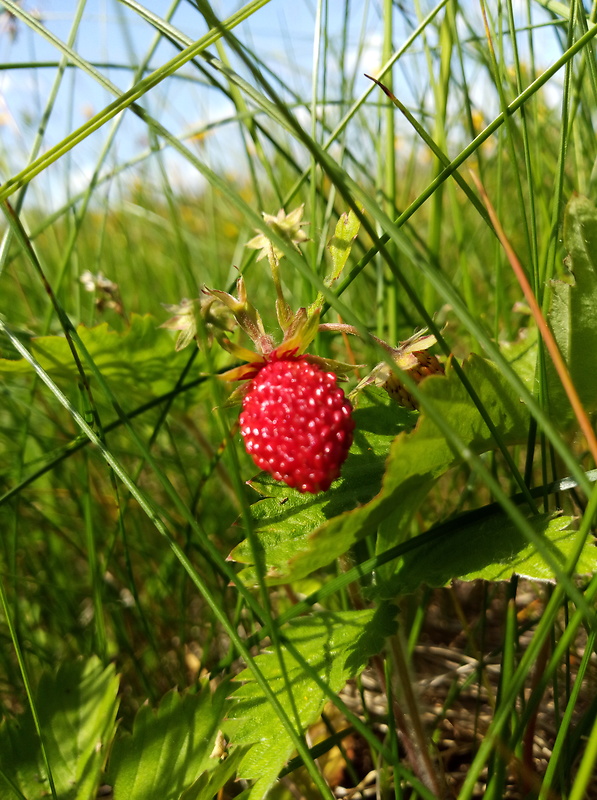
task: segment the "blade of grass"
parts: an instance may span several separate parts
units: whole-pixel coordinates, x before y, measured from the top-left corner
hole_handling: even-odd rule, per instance
[[[584,684],[591,657],[594,650],[597,635],[593,630],[588,638],[569,700],[558,729],[551,756],[544,775],[538,800],[548,800],[551,795],[553,783],[557,776],[556,772],[562,763],[569,761],[565,756],[566,746],[572,724],[572,719],[577,707],[579,696]]]
[[[469,800],[473,796],[475,783],[505,726],[517,701],[518,694],[522,689],[532,666],[538,658],[541,650],[551,634],[551,630],[567,591],[563,584],[557,584],[537,626],[536,630],[513,675],[502,705],[498,709],[472,763],[460,793],[459,800]],[[584,603],[576,609],[553,654],[547,667],[544,680],[548,680],[552,669],[555,669],[567,647],[570,646],[579,627],[587,622],[586,609],[594,603],[597,596],[597,574],[584,591]],[[579,541],[582,545],[583,537],[591,528],[597,509],[597,492],[593,491],[581,523]],[[575,563],[578,554],[573,554],[566,568]],[[527,713],[532,713],[532,709],[527,709]],[[517,741],[521,740],[518,733]],[[522,719],[521,724],[527,720]]]
[[[315,767],[302,736],[298,732],[258,667],[237,631],[233,628],[224,611],[162,520],[154,506],[154,502],[136,486],[120,463],[66,397],[36,360],[0,320],[0,333],[4,333],[18,352],[29,362],[43,382],[68,412],[76,423],[97,448],[119,479],[124,484],[157,529],[165,538],[179,561],[209,606],[215,617],[227,633],[237,650],[253,673],[256,681],[282,722],[303,760],[322,796],[332,800],[331,792]],[[217,567],[235,581],[235,576],[219,554],[212,557]],[[4,602],[4,593],[0,591],[0,599]],[[245,600],[249,599],[251,595],[245,594]],[[251,598],[249,605],[254,605]],[[242,585],[238,590],[243,591]]]
[[[0,190],[0,201],[4,200],[69,151],[77,144],[129,106],[138,114],[139,110],[134,103],[150,90],[198,55],[206,48],[217,41],[222,34],[218,31],[210,31],[182,52],[146,77],[136,83],[131,89],[122,93],[78,54],[46,29],[35,17],[10,0],[1,0],[3,6],[12,14],[23,21],[44,38],[59,49],[76,65],[97,79],[99,83],[118,98],[55,146],[49,149],[26,168],[4,182]],[[253,0],[222,23],[226,29],[235,27],[256,10],[269,2],[269,0]]]
[[[544,317],[538,302],[522,267],[507,238],[483,187],[473,173],[478,189],[484,200],[494,227],[526,299],[540,334],[549,353],[574,412],[575,416],[589,446],[594,462],[597,463],[597,437],[570,377],[567,367],[560,352],[554,337]]]
[[[58,800],[51,767],[45,745],[39,717],[27,666],[17,631],[13,623],[13,618],[4,587],[4,581],[0,580],[0,601],[12,644],[14,649],[33,721],[46,771],[49,788],[53,800]]]
[[[595,766],[597,763],[597,720],[596,720],[591,731],[571,792],[569,796],[570,800],[581,800],[588,797],[588,793],[589,785],[594,781],[595,773]]]

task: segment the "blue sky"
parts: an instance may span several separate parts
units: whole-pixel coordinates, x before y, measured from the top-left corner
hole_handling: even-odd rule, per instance
[[[268,68],[303,99],[311,96],[316,0],[272,0],[235,30],[235,34],[261,57]],[[129,65],[143,60],[155,34],[151,26],[130,9],[114,0],[87,0],[74,48],[88,61],[96,65],[121,91],[129,88],[133,77]],[[52,66],[33,69],[5,69],[0,72],[0,116],[3,144],[2,181],[24,167],[57,71]],[[214,90],[191,64],[176,77],[168,78],[141,101],[143,106],[181,139],[193,130],[231,116],[233,108],[220,92]],[[69,69],[59,91],[44,140],[46,148],[56,143],[115,98],[90,77],[75,68]],[[369,83],[362,73],[375,73],[381,62],[381,39],[380,2],[355,0],[350,3],[349,30],[344,62],[354,77],[353,97],[358,97]],[[79,144],[70,154],[33,181],[32,200],[41,198],[46,206],[61,204],[68,193],[86,186],[111,125]],[[0,36],[0,64],[56,62],[60,55],[54,46],[19,21],[14,38],[5,30]],[[235,124],[219,124],[216,134],[206,137],[200,154],[214,167],[235,173],[244,162]],[[133,114],[127,111],[106,164],[125,162],[148,150],[147,129]],[[78,4],[69,0],[38,0],[36,5],[25,0],[24,7],[32,13],[37,10],[46,28],[66,42]],[[338,96],[335,78],[339,73],[337,62],[342,45],[345,0],[329,0],[327,4],[330,50],[326,66],[331,100]],[[395,75],[402,99],[407,103],[426,91],[425,70],[416,69],[420,52],[405,57]],[[205,33],[206,25],[191,1],[182,0],[170,22],[193,40]],[[173,182],[200,187],[200,177],[170,153],[167,159]],[[170,43],[162,41],[149,63],[154,69],[178,52]],[[222,19],[244,4],[227,0],[210,3]],[[408,34],[408,24],[396,14],[395,46],[400,46]],[[168,2],[145,2],[145,8],[165,16]],[[308,112],[297,110],[300,120],[309,127]],[[549,61],[548,43],[540,52]],[[436,4],[421,2],[424,11]],[[484,91],[481,84],[478,89],[481,103]],[[545,34],[546,43],[554,39],[551,34]]]
[[[16,69],[18,63],[55,63],[60,56],[56,48],[18,21],[14,38],[5,31],[0,37],[0,64],[16,66],[0,72],[0,116],[7,159],[4,179],[24,166],[56,74],[55,67],[46,66],[35,69]],[[290,87],[304,98],[310,96],[313,50],[314,10],[311,2],[301,1],[273,0],[234,32],[263,57],[269,69],[287,81]],[[130,87],[133,76],[127,65],[143,60],[154,37],[153,28],[129,9],[112,0],[87,2],[74,47],[89,62],[99,65],[102,72],[123,91]],[[170,78],[143,98],[142,105],[178,136],[231,115],[233,108],[220,92],[213,90],[192,66],[188,66],[175,78]],[[44,140],[49,148],[115,98],[78,69],[69,69],[59,91]],[[35,8],[30,2],[24,7],[32,13],[36,7],[45,26],[63,41],[67,41],[77,4],[58,0],[41,0]],[[105,134],[100,130],[75,148],[65,170],[76,189],[78,172],[82,186],[93,168]],[[130,159],[147,147],[146,129],[128,112],[111,159]],[[190,2],[182,2],[171,20],[172,24],[192,39],[198,39],[206,30],[205,22]],[[218,137],[209,142],[210,159],[224,158],[225,166],[235,170],[230,158],[234,125],[220,127]],[[164,40],[149,61],[152,68],[160,66],[178,51]],[[242,4],[229,2],[211,3],[223,19]],[[337,10],[344,7],[344,2],[332,0],[329,6],[332,31],[335,21],[342,22]],[[144,5],[161,16],[166,13],[167,3],[153,2]],[[371,41],[375,42],[375,14],[370,14],[365,25],[371,29]],[[62,194],[56,182],[57,165],[51,168],[54,194]],[[353,15],[353,22],[363,25],[362,13]],[[361,91],[367,79],[360,77],[358,83]],[[193,179],[187,172],[180,179]],[[34,182],[44,183],[42,175]]]

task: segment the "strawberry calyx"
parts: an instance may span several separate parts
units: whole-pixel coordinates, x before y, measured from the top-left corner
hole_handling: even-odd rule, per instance
[[[276,346],[273,339],[265,330],[259,311],[248,301],[244,279],[241,275],[237,281],[237,292],[236,296],[223,291],[204,288],[203,292],[224,305],[232,314],[238,326],[253,342],[255,349],[251,350],[225,336],[218,337],[219,344],[229,353],[245,363],[235,367],[223,373],[219,377],[227,382],[248,381],[254,378],[265,365],[276,361],[304,359],[312,363],[324,371],[333,372],[340,377],[344,377],[355,369],[355,365],[324,358],[307,353],[307,349],[322,326],[319,321],[320,309],[309,309],[301,308],[289,318],[287,323],[283,327],[283,338],[281,343]],[[245,393],[243,387],[233,392],[226,405],[235,405],[242,400]]]
[[[246,334],[251,338],[260,354],[271,352],[274,348],[273,338],[267,334],[264,328],[261,316],[255,307],[248,301],[244,279],[241,274],[237,281],[237,297],[221,290],[204,288],[202,292],[217,299],[231,311],[237,323]],[[224,338],[221,342],[224,348],[231,352],[232,342]]]

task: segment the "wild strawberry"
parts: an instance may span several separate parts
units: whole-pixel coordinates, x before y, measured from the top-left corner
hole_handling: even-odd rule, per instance
[[[227,406],[242,402],[243,408],[240,418],[240,430],[247,450],[257,466],[299,491],[314,493],[326,490],[339,475],[351,445],[354,426],[351,404],[337,383],[337,375],[343,375],[355,367],[304,352],[319,330],[319,309],[300,309],[291,315],[280,294],[278,298],[279,321],[284,332],[283,341],[276,347],[272,338],[265,330],[260,314],[248,301],[242,276],[237,283],[237,297],[218,290],[203,290],[228,308],[244,332],[251,338],[255,346],[255,352],[231,341],[220,333],[218,341],[227,351],[246,362],[219,375],[223,380],[244,382],[229,398]]]
[[[175,349],[182,349],[194,339],[211,343],[214,338],[229,353],[244,363],[220,374],[222,380],[243,382],[228,399],[227,406],[242,402],[243,408],[239,422],[247,450],[257,465],[301,492],[316,493],[327,489],[339,475],[351,445],[354,426],[351,405],[335,381],[359,366],[319,357],[305,352],[321,328],[320,319],[325,297],[320,291],[311,306],[294,312],[285,299],[280,272],[280,262],[289,246],[301,253],[299,245],[309,240],[302,221],[302,206],[288,213],[281,209],[276,216],[264,214],[264,221],[273,233],[272,237],[260,227],[257,234],[247,246],[259,250],[257,261],[267,257],[276,294],[275,309],[283,337],[279,346],[266,331],[259,311],[249,302],[243,277],[238,278],[236,296],[222,290],[203,288],[204,297],[197,301],[183,301],[180,305],[167,308],[176,315],[163,326],[180,332]],[[333,269],[324,282],[328,290],[339,278],[359,229],[359,219],[351,212],[340,217],[329,247]],[[252,340],[255,350],[250,350],[226,335],[237,326]]]
[[[266,362],[251,381],[243,400],[243,410],[240,416],[240,428],[247,450],[258,467],[301,492],[315,493],[327,490],[338,476],[352,443],[354,424],[351,414],[352,408],[343,391],[337,384],[335,374],[321,369],[303,357],[283,358]]]

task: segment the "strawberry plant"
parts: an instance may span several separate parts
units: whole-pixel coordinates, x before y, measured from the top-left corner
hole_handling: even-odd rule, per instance
[[[595,657],[597,632],[595,331],[597,322],[593,16],[579,3],[416,2],[281,4],[253,0],[224,18],[205,0],[156,12],[127,0],[99,15],[80,4],[71,19],[0,0],[3,43],[2,241],[0,245],[0,799],[244,800],[341,797],[573,800],[594,796],[597,732]]]

